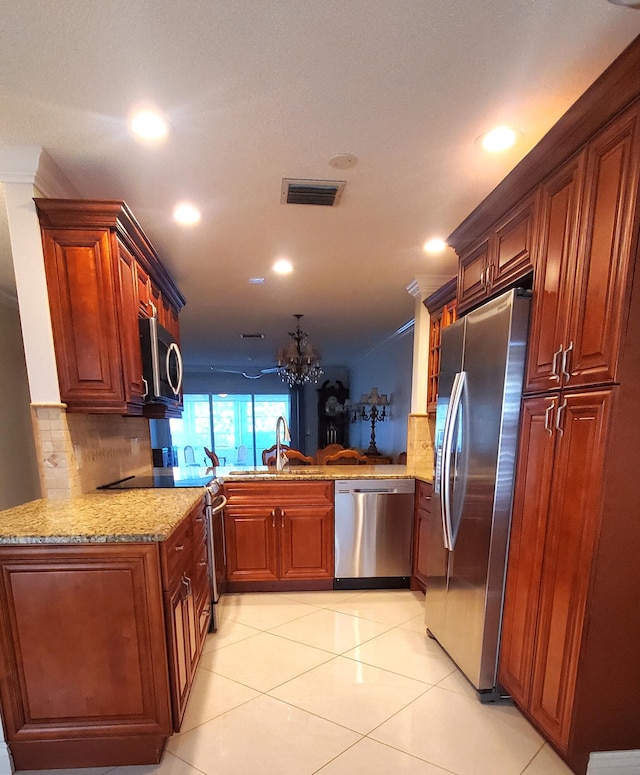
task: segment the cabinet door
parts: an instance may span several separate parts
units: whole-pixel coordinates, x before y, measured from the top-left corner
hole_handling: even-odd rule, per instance
[[[497,292],[509,286],[532,270],[531,256],[533,252],[535,198],[528,198],[511,211],[496,228],[495,235],[495,245],[487,280],[489,293]]]
[[[529,712],[534,720],[561,750],[566,751],[571,729],[574,696],[593,555],[600,523],[602,478],[605,450],[605,435],[612,402],[612,389],[593,392],[560,396],[561,403],[556,410],[556,448],[541,576],[536,642]]]
[[[138,325],[139,305],[137,282],[136,262],[134,258],[121,242],[116,242],[118,257],[119,295],[119,312],[123,365],[123,374],[126,398],[129,408],[129,413],[133,412],[135,406],[139,405],[142,412],[144,389],[142,378],[142,363]]]
[[[138,264],[136,268],[137,286],[137,292],[139,308],[139,316],[144,317],[153,317],[153,310],[151,304],[150,282],[148,273]]]
[[[568,314],[576,268],[578,209],[583,177],[584,153],[572,160],[541,186],[539,250],[536,262],[536,273],[532,308],[525,392],[543,392],[561,388],[561,366],[564,349],[567,345]]]
[[[546,524],[553,466],[554,438],[553,426],[558,399],[552,396],[527,399],[523,402],[518,460],[506,581],[498,681],[523,708],[528,708],[537,622],[541,567],[546,534]]]
[[[227,552],[227,580],[232,581],[276,580],[279,576],[278,557],[276,541],[276,511],[267,507],[251,506],[226,507],[225,512],[225,533]]]
[[[615,382],[624,312],[631,284],[627,281],[633,241],[633,220],[636,216],[636,200],[640,176],[639,110],[637,105],[598,135],[587,147],[586,174],[587,185],[584,194],[581,231],[578,249],[579,262],[571,308],[570,333],[565,369],[565,383],[571,386],[594,385]]]
[[[79,756],[90,755],[91,740],[142,735],[168,736],[171,728],[160,571],[155,545],[117,544],[105,546],[58,546],[0,547],[0,666],[3,721],[18,769],[42,768],[47,764],[56,767],[70,766],[59,762],[61,740],[73,747],[75,741]],[[47,741],[58,741],[58,746],[47,749]]]
[[[329,506],[318,506],[308,507],[289,505],[277,508],[276,517],[279,523],[280,565],[280,579],[310,579],[333,578],[334,572],[334,529],[333,508]]]
[[[416,513],[414,544],[414,560],[413,575],[420,583],[423,589],[426,589],[428,573],[428,564],[430,537],[432,530],[431,519],[432,521],[432,512],[421,508],[417,508]]]
[[[189,651],[189,614],[187,604],[187,596],[185,586],[180,579],[172,591],[165,595],[165,605],[167,613],[168,631],[169,662],[172,698],[172,707],[174,730],[179,731],[189,695],[191,676],[191,657]]]
[[[489,241],[488,237],[481,241],[479,245],[473,247],[467,252],[461,255],[459,265],[457,301],[460,314],[484,299],[487,294],[487,282],[486,278],[489,262]]]
[[[110,234],[108,230],[62,230],[44,229],[43,234],[44,256],[61,398],[72,411],[81,408],[98,412],[119,409],[126,411],[120,343],[116,314],[115,273],[111,253]]]

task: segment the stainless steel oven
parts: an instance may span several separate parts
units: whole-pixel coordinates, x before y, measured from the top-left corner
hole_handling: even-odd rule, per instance
[[[218,626],[219,615],[217,606],[224,582],[226,571],[226,557],[224,527],[224,517],[223,510],[227,501],[221,490],[221,483],[215,479],[206,487],[205,496],[205,502],[208,525],[207,531],[209,546],[211,594],[211,621],[209,631],[214,633]]]

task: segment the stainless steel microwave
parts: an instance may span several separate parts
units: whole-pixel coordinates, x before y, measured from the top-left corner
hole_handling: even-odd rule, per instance
[[[145,400],[149,402],[173,403],[180,400],[180,392],[182,387],[183,365],[181,354],[178,345],[173,336],[168,330],[159,324],[156,317],[150,318],[139,318],[139,327],[143,372],[143,378],[145,385]]]

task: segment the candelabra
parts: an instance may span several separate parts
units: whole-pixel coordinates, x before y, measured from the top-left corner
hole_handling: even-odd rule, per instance
[[[375,431],[376,423],[385,421],[388,416],[387,411],[387,407],[390,403],[386,394],[379,395],[377,387],[373,387],[369,395],[363,394],[358,404],[353,411],[349,413],[349,418],[351,422],[356,422],[357,420],[370,421],[371,425],[371,432],[369,448],[366,450],[365,455],[374,456],[381,455],[376,446],[375,435]]]

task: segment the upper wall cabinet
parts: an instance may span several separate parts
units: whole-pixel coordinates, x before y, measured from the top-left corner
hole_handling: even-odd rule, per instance
[[[35,199],[41,226],[51,317],[61,396],[69,411],[139,415],[146,414],[151,405],[145,404],[137,317],[157,314],[159,321],[178,338],[178,314],[186,301],[159,259],[153,247],[125,203],[106,201]]]
[[[530,393],[616,382],[624,300],[629,291],[629,264],[632,257],[632,223],[640,171],[640,107],[635,105],[593,138],[584,150],[543,183],[540,225],[540,246],[534,291],[534,301],[525,390]]]
[[[456,279],[455,277],[431,295],[423,302],[430,313],[429,345],[428,383],[427,390],[427,412],[435,415],[437,406],[438,385],[440,368],[440,351],[442,331],[457,320],[456,286]]]
[[[503,289],[507,288],[533,270],[532,263],[536,201],[536,197],[528,197],[510,212],[488,232],[464,249],[460,256],[458,283],[458,312],[461,314]]]

